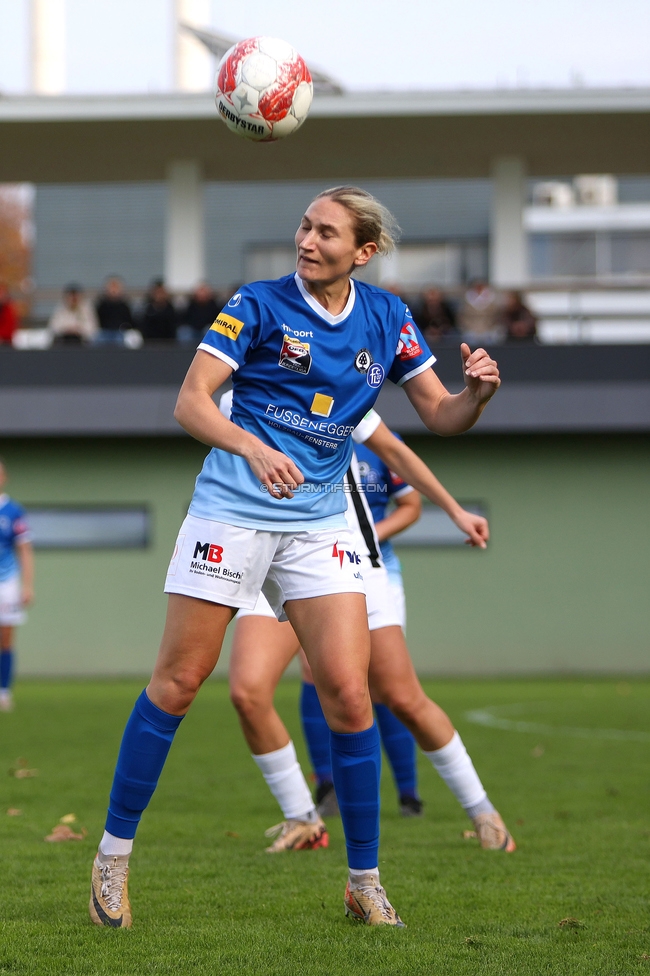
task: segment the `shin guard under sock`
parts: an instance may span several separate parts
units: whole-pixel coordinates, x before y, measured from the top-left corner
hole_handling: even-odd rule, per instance
[[[183,717],[166,713],[152,703],[144,690],[137,700],[124,732],[115,771],[105,830],[119,838],[133,838],[142,814],[155,789],[176,731]]]
[[[419,799],[417,788],[416,747],[415,741],[410,731],[390,710],[387,706],[380,704],[374,706],[381,737],[381,741],[388,758],[395,780],[399,796],[407,796]]]
[[[349,734],[330,732],[333,780],[339,805],[345,835],[349,867],[358,870],[372,870],[378,863],[379,825],[379,785],[381,770],[381,746],[377,727],[374,722],[370,728],[361,732]]]
[[[330,752],[330,731],[325,719],[315,686],[304,681],[301,687],[300,710],[303,732],[306,741],[311,763],[318,783],[332,782],[332,772]]]

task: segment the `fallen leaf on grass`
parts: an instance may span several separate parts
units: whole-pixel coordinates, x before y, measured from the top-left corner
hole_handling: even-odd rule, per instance
[[[25,758],[19,757],[9,769],[8,772],[9,775],[19,779],[37,777],[39,773],[38,769],[28,768],[28,762]]]
[[[463,830],[461,835],[464,840],[477,839],[477,835],[476,831],[470,830]]]
[[[470,936],[471,937],[466,937],[464,941],[467,946],[474,948],[478,948],[483,945],[482,941],[476,937]]]
[[[73,840],[81,841],[85,839],[87,832],[85,828],[81,828],[81,832],[78,833],[72,830],[68,824],[58,823],[53,829],[51,833],[43,839],[48,842],[61,842]]]
[[[8,816],[14,817],[22,815],[22,810],[17,808],[10,808],[6,811]]]
[[[571,917],[566,917],[558,922],[558,927],[562,928],[579,929],[586,928],[585,923],[575,918]]]
[[[522,826],[526,823],[525,822],[522,818],[516,820],[516,825],[518,826]]]
[[[640,956],[641,961],[642,960],[650,960],[650,954],[644,953]]]
[[[49,835],[44,838],[47,842],[62,842],[72,840],[84,840],[87,835],[87,830],[78,821],[77,817],[73,812],[62,817]],[[71,826],[74,825],[75,829]]]
[[[234,838],[239,839],[240,835],[239,833],[232,831],[228,830],[230,831],[225,831],[225,835]]]

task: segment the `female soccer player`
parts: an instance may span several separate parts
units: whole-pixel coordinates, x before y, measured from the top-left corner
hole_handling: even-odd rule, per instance
[[[319,194],[308,207],[296,235],[297,274],[249,285],[232,297],[201,343],[180,391],[175,416],[188,432],[212,448],[198,478],[189,513],[181,528],[164,587],[169,596],[167,620],[153,676],[127,723],[117,763],[105,829],[93,867],[90,913],[96,924],[118,927],[132,924],[127,891],[128,860],[138,823],[156,786],[176,729],[217,661],[226,627],[239,607],[253,608],[262,588],[275,612],[288,617],[307,655],[331,733],[333,775],[345,833],[350,873],[345,898],[346,912],[370,924],[403,925],[380,884],[378,868],[380,746],[368,688],[369,635],[360,559],[349,542],[340,487],[352,453],[351,433],[372,406],[386,377],[403,386],[427,428],[446,436],[471,428],[500,383],[497,365],[484,350],[460,346],[466,388],[459,394],[449,395],[430,367],[434,364],[404,304],[396,296],[351,279],[351,273],[393,246],[392,217],[371,195],[355,187],[338,187]],[[232,421],[225,420],[211,397],[232,373],[234,392]]]
[[[426,696],[415,673],[403,635],[403,604],[393,599],[388,573],[378,558],[378,544],[371,513],[363,494],[351,495],[355,502],[348,505],[347,519],[364,575],[371,642],[370,689],[374,703],[387,708],[410,729],[429,760],[465,809],[484,848],[514,851],[516,846],[503,821],[488,798],[458,733],[443,710]],[[297,638],[288,624],[279,624],[269,617],[262,600],[253,611],[239,611],[231,660],[231,695],[256,762],[283,811],[285,821],[270,830],[278,834],[269,852],[326,846],[325,825],[316,812],[289,735],[272,703],[276,684],[297,649]],[[365,443],[384,459],[390,469],[410,482],[446,511],[468,536],[468,543],[485,548],[489,535],[487,520],[464,510],[442,486],[418,457],[390,432],[373,409],[352,434],[356,443]],[[327,730],[320,708],[313,704],[309,714],[313,724],[308,737],[317,748],[324,743]],[[357,477],[354,463],[346,477],[353,485]],[[311,684],[311,673],[307,670],[306,679]]]
[[[29,532],[23,509],[3,491],[7,478],[5,465],[0,459],[0,711],[11,711],[13,707],[12,686],[14,655],[14,628],[24,622],[25,617],[24,608],[30,604],[33,598],[33,555]]]

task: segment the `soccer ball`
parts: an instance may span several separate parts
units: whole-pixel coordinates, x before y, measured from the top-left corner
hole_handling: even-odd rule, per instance
[[[235,44],[223,57],[217,68],[215,100],[220,116],[230,130],[246,138],[256,141],[273,141],[287,136],[300,127],[306,118],[312,101],[313,87],[309,69],[296,50],[283,40],[267,37],[253,37]]]

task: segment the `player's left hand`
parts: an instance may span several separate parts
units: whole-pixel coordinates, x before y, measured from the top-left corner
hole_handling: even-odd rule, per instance
[[[471,353],[468,343],[462,343],[460,347],[464,378],[467,389],[479,402],[484,402],[491,398],[499,387],[501,382],[497,364],[484,349],[480,348]]]
[[[22,604],[26,607],[31,605],[33,601],[34,597],[34,593],[32,588],[27,586],[23,586],[21,598],[22,598]]]
[[[467,534],[469,538],[465,540],[465,544],[475,547],[486,549],[489,538],[489,527],[487,519],[482,516],[461,509],[453,519],[455,523],[461,530]]]

